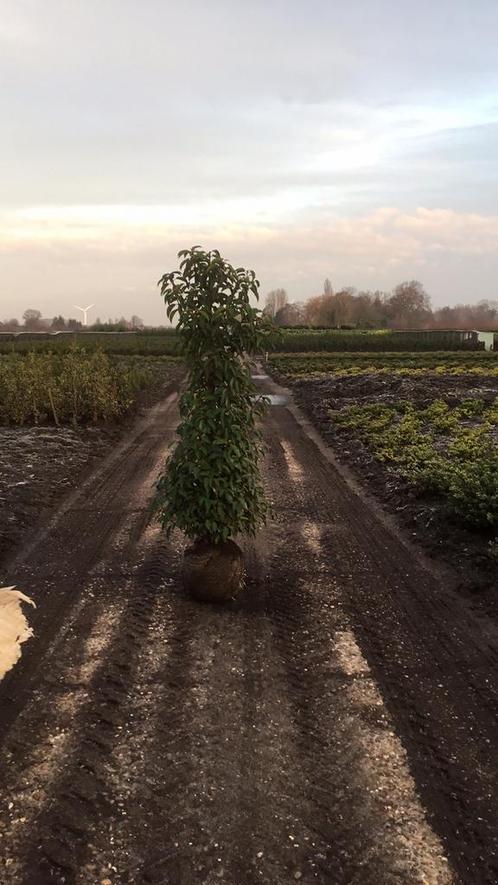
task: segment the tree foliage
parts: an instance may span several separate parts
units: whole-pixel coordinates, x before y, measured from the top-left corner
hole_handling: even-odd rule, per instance
[[[178,527],[193,539],[206,539],[213,543],[221,543],[237,533],[253,534],[264,521],[267,509],[259,473],[261,438],[255,422],[265,406],[257,396],[244,356],[263,349],[270,327],[257,308],[251,305],[251,297],[258,298],[259,284],[253,271],[232,267],[217,250],[206,252],[196,246],[178,253],[180,269],[164,275],[159,282],[170,321],[177,319],[188,376],[188,387],[180,401],[179,440],[170,457],[157,487],[155,506],[164,528]]]

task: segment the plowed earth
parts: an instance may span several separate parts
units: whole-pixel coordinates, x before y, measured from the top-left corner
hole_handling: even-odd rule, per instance
[[[25,538],[34,524],[39,522],[44,514],[49,515],[54,504],[69,490],[76,486],[84,473],[110,449],[120,433],[117,429],[91,428],[72,429],[40,426],[36,427],[0,427],[0,558],[4,557]]]
[[[170,883],[174,885],[321,883],[493,883],[498,878],[496,813],[498,794],[495,765],[498,637],[492,622],[469,611],[464,601],[439,583],[335,468],[325,447],[291,404],[271,407],[265,425],[268,449],[264,475],[275,509],[269,528],[247,547],[247,591],[223,610],[193,603],[182,595],[179,579],[182,538],[165,539],[147,519],[154,481],[178,421],[175,393],[150,412],[2,570],[0,583],[15,584],[38,604],[35,612],[26,612],[36,635],[23,646],[22,658],[0,685],[1,881],[7,885],[58,883]],[[279,392],[271,382],[262,380],[262,390]]]

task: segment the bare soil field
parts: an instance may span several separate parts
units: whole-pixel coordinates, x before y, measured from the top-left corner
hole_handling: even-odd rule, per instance
[[[247,588],[238,600],[221,609],[191,602],[181,591],[179,575],[183,539],[175,534],[168,541],[148,519],[155,478],[173,439],[178,416],[175,391],[141,418],[87,477],[2,565],[0,584],[15,584],[38,605],[26,613],[35,636],[24,644],[21,659],[0,684],[0,831],[1,881],[7,885],[58,883],[168,883],[172,885],[283,885],[288,882],[382,885],[496,882],[498,874],[497,780],[495,767],[498,636],[495,624],[440,581],[386,524],[369,500],[355,493],[293,403],[272,406],[264,425],[268,448],[264,476],[273,506],[273,520],[255,541],[247,544]],[[270,394],[283,392],[264,378],[260,388]]]
[[[28,536],[30,528],[44,516],[49,514],[55,502],[78,484],[83,474],[111,448],[120,432],[115,428],[82,428],[78,430],[44,426],[40,427],[0,427],[0,563],[12,549]]]

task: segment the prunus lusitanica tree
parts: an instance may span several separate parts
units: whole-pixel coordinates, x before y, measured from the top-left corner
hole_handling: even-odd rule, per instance
[[[176,319],[188,376],[188,385],[180,401],[179,439],[158,482],[155,508],[164,529],[180,528],[194,543],[184,555],[184,581],[188,590],[199,599],[222,600],[235,595],[243,578],[243,556],[233,537],[237,535],[253,535],[265,520],[267,509],[259,468],[262,445],[257,420],[264,408],[264,402],[257,395],[245,357],[263,349],[271,327],[250,300],[259,296],[259,283],[253,271],[234,267],[215,250],[207,252],[195,246],[177,253],[180,260],[179,270],[164,274],[159,283],[170,322]]]

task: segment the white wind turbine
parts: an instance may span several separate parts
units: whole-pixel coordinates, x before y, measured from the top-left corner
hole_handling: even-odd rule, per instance
[[[92,304],[85,308],[84,308],[77,305],[72,305],[76,308],[81,311],[82,311],[83,315],[83,326],[87,326],[87,312],[96,305]]]

